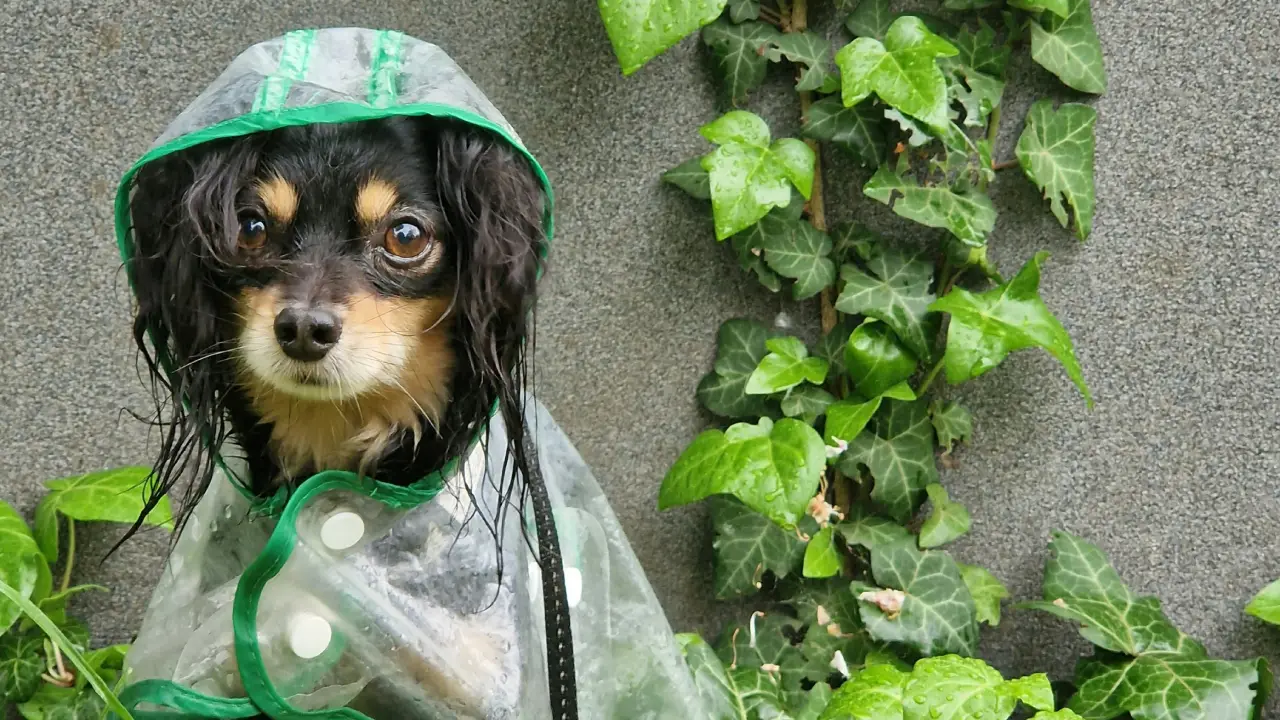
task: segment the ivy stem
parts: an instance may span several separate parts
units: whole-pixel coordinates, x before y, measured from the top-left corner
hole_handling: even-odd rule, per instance
[[[1020,163],[1016,158],[1015,159],[992,164],[992,170],[999,171],[1018,167]]]
[[[943,360],[941,357],[934,365],[928,373],[919,389],[916,392],[917,397],[923,397],[939,373],[943,366]]]
[[[990,112],[987,133],[987,141],[992,144],[993,148],[997,139],[1001,117],[1001,106],[998,105]]]
[[[66,558],[63,574],[61,581],[59,592],[65,592],[70,586],[71,578],[74,565],[75,545],[75,521],[67,517],[68,539]]]

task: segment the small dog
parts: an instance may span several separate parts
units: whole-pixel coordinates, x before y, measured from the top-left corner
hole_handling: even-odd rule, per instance
[[[138,301],[133,335],[153,380],[158,409],[169,406],[153,477],[153,503],[191,474],[182,520],[209,486],[215,468],[214,451],[231,438],[247,455],[251,490],[264,496],[325,469],[351,470],[401,486],[423,478],[466,449],[496,403],[507,426],[515,468],[527,472],[521,446],[526,342],[531,341],[534,294],[547,240],[543,224],[547,200],[530,163],[506,142],[479,129],[442,118],[392,118],[361,122],[290,127],[197,146],[142,167],[131,191],[133,258],[128,267]]]

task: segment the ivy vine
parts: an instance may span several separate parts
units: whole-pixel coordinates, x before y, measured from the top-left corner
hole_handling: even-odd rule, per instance
[[[811,343],[746,318],[731,318],[719,328],[715,365],[695,389],[699,403],[721,420],[686,447],[661,484],[660,508],[708,502],[715,535],[714,591],[719,599],[758,597],[761,609],[710,644],[694,634],[678,636],[709,718],[816,720],[1004,720],[1024,705],[1040,720],[1255,718],[1272,681],[1265,660],[1216,660],[1169,621],[1157,600],[1130,591],[1098,546],[1060,531],[1050,540],[1042,600],[1018,604],[1076,624],[1095,649],[1056,690],[1044,673],[1009,680],[976,657],[981,625],[997,626],[1009,592],[988,569],[958,562],[944,547],[970,530],[968,509],[948,495],[938,472],[973,434],[970,411],[940,392],[997,368],[1010,353],[1039,347],[1055,358],[1088,407],[1094,402],[1067,331],[1038,293],[1048,253],[1038,252],[1007,278],[987,254],[998,213],[988,193],[1002,170],[1019,168],[1065,231],[1087,241],[1093,227],[1096,110],[1087,103],[1041,99],[1030,106],[1012,160],[994,158],[1010,59],[1024,51],[1079,98],[1107,91],[1106,68],[1088,0],[934,0],[926,12],[896,13],[889,0],[831,0],[844,19],[839,38],[809,30],[807,0],[599,0],[600,12],[623,73],[628,75],[695,31],[708,50],[726,112],[699,128],[709,150],[667,171],[661,180],[710,205],[714,236],[765,289],[816,305],[823,333]],[[822,159],[839,151],[863,169],[862,193],[922,227],[921,238],[885,239],[858,222],[827,226]],[[801,122],[800,137],[777,137],[763,117],[743,108],[777,62],[793,67]],[[1258,594],[1247,612],[1280,624],[1279,581]]]

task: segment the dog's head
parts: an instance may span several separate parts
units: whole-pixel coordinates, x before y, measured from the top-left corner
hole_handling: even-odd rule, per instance
[[[133,185],[130,273],[138,303],[134,335],[168,411],[155,475],[157,492],[170,490],[184,473],[194,473],[193,499],[204,491],[213,473],[211,451],[231,437],[248,453],[254,488],[266,493],[272,483],[331,468],[360,469],[390,482],[411,483],[465,449],[496,401],[512,431],[521,427],[525,344],[543,243],[544,192],[529,162],[505,141],[483,130],[443,119],[393,118],[357,123],[292,127],[204,145],[154,161],[140,170]]]

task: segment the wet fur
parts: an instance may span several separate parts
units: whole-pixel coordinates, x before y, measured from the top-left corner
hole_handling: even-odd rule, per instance
[[[216,465],[211,450],[233,439],[249,460],[251,490],[265,495],[325,468],[354,469],[395,485],[413,483],[462,453],[496,402],[509,432],[508,456],[521,476],[528,476],[522,439],[526,341],[532,344],[532,311],[543,236],[544,195],[527,161],[502,141],[478,129],[444,120],[399,118],[347,125],[290,128],[197,146],[146,165],[135,178],[130,199],[132,260],[127,267],[138,300],[133,333],[154,392],[161,447],[151,477],[149,510],[161,496],[182,487],[180,526],[209,485]],[[379,338],[410,354],[397,383],[348,402],[301,398],[279,391],[246,364],[245,342],[261,342],[284,292],[341,309],[345,328],[364,328],[367,364],[377,358]],[[369,202],[351,204],[360,186],[375,178],[424,207],[442,252],[428,268],[413,272],[383,272],[375,264],[354,262],[368,229]],[[238,215],[247,200],[260,202],[268,213],[313,223],[324,238],[300,235],[293,255],[252,262],[237,254]],[[521,497],[506,467],[490,471],[504,497]],[[280,178],[298,190],[292,198]],[[374,208],[388,199],[372,194]]]

